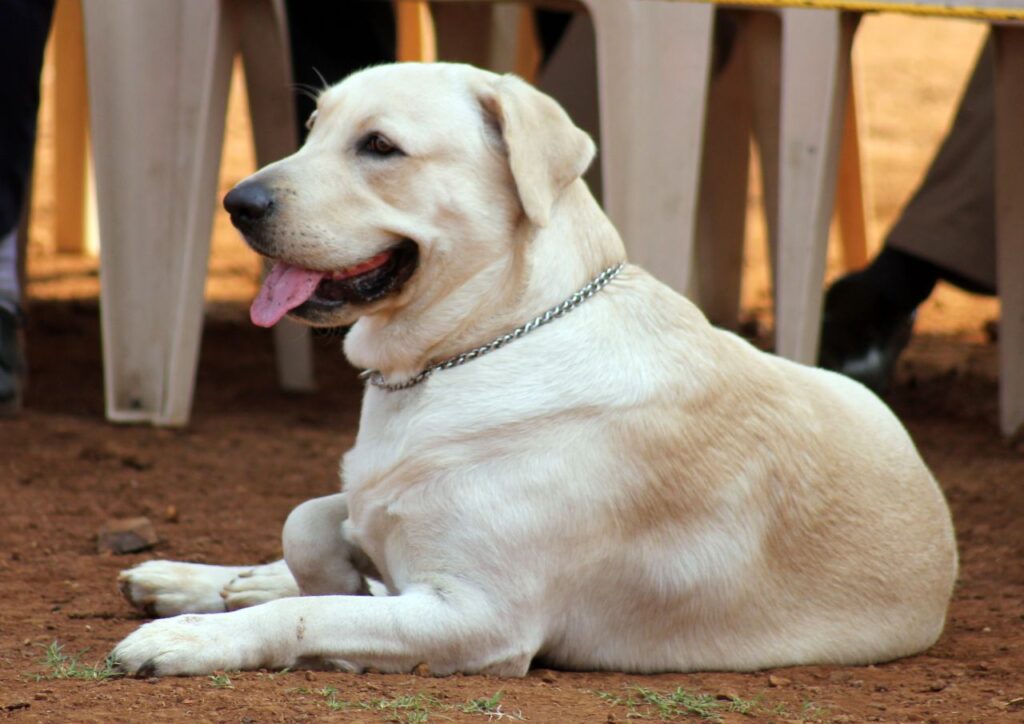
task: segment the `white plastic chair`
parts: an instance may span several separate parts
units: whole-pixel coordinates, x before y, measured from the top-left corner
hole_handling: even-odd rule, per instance
[[[855,24],[851,17],[834,10],[786,9],[782,9],[781,111],[779,149],[778,249],[776,305],[776,354],[813,366],[817,361],[823,301],[822,287],[826,262],[829,226],[834,205],[841,133],[850,71],[850,55]]]
[[[849,77],[849,55],[854,25],[835,10],[784,9],[783,14],[782,109],[779,223],[780,255],[778,278],[777,353],[813,365],[818,355],[823,297],[823,284],[829,220],[834,197],[843,102]],[[1020,199],[1024,184],[1024,146],[1020,141],[1019,120],[1024,114],[1024,26],[1006,25],[993,28],[996,46],[996,162],[997,287],[1001,304],[1000,331],[1000,430],[1008,437],[1019,434],[1024,426],[1024,209]]]
[[[1024,429],[1024,199],[1024,148],[1020,136],[1020,120],[1024,114],[1024,28],[1018,24],[993,27],[996,59],[996,190],[997,286],[1001,307],[999,340],[1000,368],[1000,424],[1003,434],[1010,437],[1019,435]]]
[[[107,415],[111,421],[182,425],[188,421],[193,397],[203,313],[204,289],[231,68],[236,53],[241,52],[245,66],[258,164],[263,165],[294,151],[296,140],[286,22],[282,1],[274,0],[84,0],[84,12],[91,120],[101,242],[101,307]],[[311,346],[307,330],[288,323],[275,327],[280,382],[286,389],[307,390],[313,386]]]
[[[846,264],[855,266],[863,262],[866,242],[854,108],[849,105],[849,54],[853,25],[837,11],[819,11],[818,23],[806,23],[800,12],[783,11],[747,12],[740,20],[728,65],[721,69],[709,91],[708,116],[699,199],[697,256],[698,284],[692,297],[716,325],[735,327],[739,310],[749,158],[748,145],[751,132],[757,140],[760,159],[763,200],[775,291],[776,353],[813,365],[817,352],[802,355],[791,340],[804,321],[801,303],[808,291],[795,282],[804,266],[824,268],[826,247],[807,253],[807,240],[823,229],[826,241],[836,195],[836,169],[839,157],[830,141],[842,138],[846,150],[843,206],[837,213]],[[844,136],[844,118],[855,122]],[[835,88],[821,89],[828,82],[835,82]]]
[[[713,36],[714,6],[702,3],[684,3],[656,0],[584,0],[596,28],[602,151],[601,156],[605,209],[627,243],[632,261],[652,270],[663,281],[687,296],[696,297],[695,243],[697,228],[697,205]]]
[[[822,163],[835,165],[828,157],[789,158],[780,170],[779,144],[808,149],[822,147],[821,136],[842,132],[842,101],[827,109],[819,102],[802,103],[800,91],[832,76],[825,67],[814,69],[821,78],[809,78],[780,87],[782,46],[788,47],[788,66],[798,66],[805,53],[823,53],[827,43],[834,44],[833,63],[848,63],[850,32],[835,33],[843,27],[839,12],[815,14],[811,21],[827,20],[826,25],[800,26],[802,14],[751,13],[736,51],[751,57],[740,73],[733,62],[709,89],[714,5],[676,0],[581,0],[594,22],[597,40],[604,206],[622,233],[633,259],[699,304],[715,323],[733,327],[738,316],[748,162],[747,145],[752,126],[760,145],[770,240],[778,255],[799,256],[802,263],[815,263],[818,259],[794,253],[789,234],[799,239],[809,233],[799,222],[810,207],[828,224],[835,189],[812,180],[823,176]],[[497,54],[486,45],[486,29],[470,27],[488,12],[477,3],[458,20],[459,13],[442,12],[459,2],[433,3],[439,20],[439,37],[473,38],[470,48],[461,48],[460,58],[485,65]],[[842,220],[860,222],[859,233],[844,233],[844,250],[854,259],[863,256],[863,206],[858,201],[850,207]],[[785,293],[781,328],[786,339],[798,320],[790,310],[800,296]],[[779,285],[795,290],[793,266],[787,266]],[[777,244],[782,218],[787,228],[785,251]],[[787,185],[786,212],[779,212],[781,184]],[[792,190],[812,187],[814,192],[805,198]],[[702,172],[703,158],[714,164]],[[792,108],[806,108],[806,113],[792,113]],[[740,76],[749,70],[754,82]],[[782,95],[797,99],[779,103]],[[783,123],[780,106],[788,109]],[[859,179],[852,190],[860,194]]]

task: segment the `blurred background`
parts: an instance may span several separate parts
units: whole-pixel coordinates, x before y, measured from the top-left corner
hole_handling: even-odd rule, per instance
[[[986,26],[981,22],[888,15],[865,15],[854,38],[853,75],[858,102],[862,166],[868,227],[868,256],[873,256],[887,230],[924,173],[949,123],[986,33]],[[59,119],[55,116],[53,63],[48,62],[44,71],[27,262],[29,300],[96,298],[99,288],[95,247],[85,256],[58,254],[55,242],[54,133]],[[921,309],[909,358],[922,351],[940,353],[954,364],[992,365],[991,374],[995,375],[995,358],[971,356],[970,348],[986,343],[985,323],[998,317],[998,300],[969,294],[942,284]],[[241,242],[218,202],[214,225],[210,270],[206,292],[208,314],[242,317],[258,286],[260,262]],[[750,174],[742,301],[746,323],[771,324],[771,297],[759,179],[757,171]],[[219,187],[220,196],[256,168],[240,63],[236,63],[230,98]],[[827,275],[830,280],[842,271],[839,244],[832,238]],[[936,335],[964,346],[959,356],[951,348],[938,348],[927,341]]]

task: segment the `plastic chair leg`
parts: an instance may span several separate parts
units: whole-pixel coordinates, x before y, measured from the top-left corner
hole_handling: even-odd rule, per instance
[[[751,117],[749,44],[745,42],[741,30],[728,63],[715,78],[709,90],[697,225],[698,287],[695,300],[711,322],[719,326],[735,329],[738,324],[742,275],[750,149]]]
[[[193,395],[202,321],[205,280],[229,80],[236,39],[219,3],[206,0],[150,1],[85,0],[84,9],[91,112],[102,244],[101,253],[102,320],[107,414],[112,421],[182,425],[188,420]]]
[[[767,257],[771,273],[772,286],[775,291],[778,287],[777,265],[778,242],[779,162],[781,80],[781,18],[777,12],[755,12],[746,17],[742,37],[749,47],[750,58],[753,125],[760,164],[761,187],[769,253]]]
[[[282,0],[251,0],[240,3],[234,0],[233,11],[241,28],[240,43],[247,87],[257,164],[262,167],[295,152],[298,140],[293,104],[292,77],[286,16]],[[286,319],[273,328],[279,384],[282,388],[292,391],[312,391],[315,387],[311,336],[308,328]]]
[[[999,342],[1000,364],[1000,426],[1004,436],[1016,436],[1024,427],[1024,284],[1024,204],[1021,197],[1024,186],[1024,148],[1020,141],[1020,119],[1024,113],[1024,86],[1020,83],[1024,75],[1024,31],[1016,26],[993,26],[996,51],[996,170],[997,287],[1001,305]]]
[[[783,16],[782,88],[780,135],[779,259],[777,273],[776,353],[799,362],[813,364],[817,359],[823,298],[822,289],[830,223],[834,204],[839,146],[848,77],[853,25],[836,10],[784,9]]]
[[[450,62],[464,62],[480,67],[487,68],[491,58],[491,36],[493,12],[494,8],[491,3],[444,2],[433,4],[430,9],[433,20],[435,35],[435,59]]]
[[[714,6],[705,4],[649,2],[645,0],[585,0],[594,21],[597,44],[605,209],[623,236],[632,260],[646,267],[678,291],[690,295],[695,285],[694,242],[708,80],[710,67]]]

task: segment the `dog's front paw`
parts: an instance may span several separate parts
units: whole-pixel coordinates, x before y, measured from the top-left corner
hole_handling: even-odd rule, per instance
[[[300,592],[295,580],[284,561],[271,564],[258,566],[240,573],[223,588],[221,595],[228,610],[234,610],[250,607],[276,599],[299,596]]]
[[[245,611],[215,614],[190,614],[154,621],[142,626],[118,644],[111,654],[119,669],[130,675],[147,676],[199,675],[221,670],[230,671],[257,668],[261,666],[287,666],[289,662],[278,663],[262,644],[261,631],[242,615]]]
[[[164,617],[187,613],[212,613],[226,611],[226,605],[221,593],[225,586],[244,569],[164,560],[150,560],[120,573],[118,580],[121,591],[130,603],[152,617]]]

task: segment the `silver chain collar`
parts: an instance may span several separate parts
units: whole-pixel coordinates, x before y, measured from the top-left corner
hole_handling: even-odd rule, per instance
[[[387,383],[379,370],[365,370],[360,374],[360,378],[381,389],[389,391],[398,391],[410,388],[423,382],[435,372],[459,366],[498,349],[573,310],[606,286],[626,266],[624,261],[604,270],[566,300],[526,323],[486,344],[461,354],[430,365],[413,377],[401,383]]]

